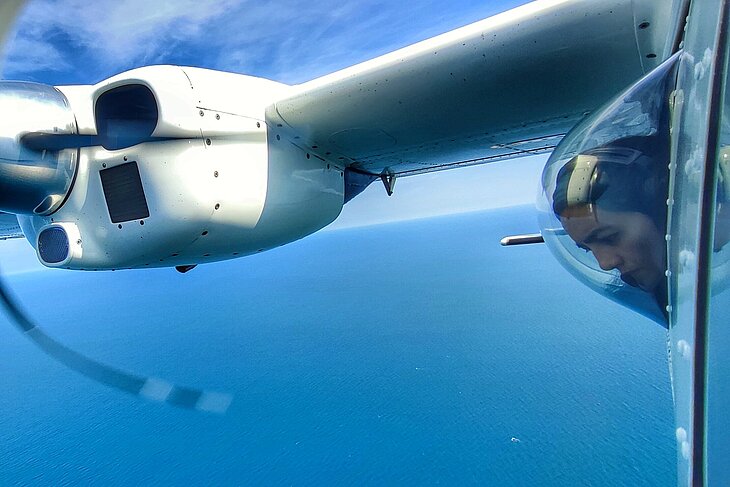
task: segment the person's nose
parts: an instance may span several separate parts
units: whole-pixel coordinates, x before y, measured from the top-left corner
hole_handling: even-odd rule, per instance
[[[594,249],[594,254],[602,270],[609,271],[615,269],[620,269],[620,267],[623,262],[621,255],[613,248],[604,247],[599,249]]]

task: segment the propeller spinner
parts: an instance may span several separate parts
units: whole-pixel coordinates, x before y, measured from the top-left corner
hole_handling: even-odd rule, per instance
[[[50,150],[26,145],[22,140],[25,135],[31,133],[41,133],[57,135],[73,135],[77,133],[75,117],[64,95],[54,87],[37,83],[4,81],[0,85],[0,112],[4,114],[0,121],[0,211],[19,214],[49,215],[61,206],[73,183],[79,152],[75,149]]]

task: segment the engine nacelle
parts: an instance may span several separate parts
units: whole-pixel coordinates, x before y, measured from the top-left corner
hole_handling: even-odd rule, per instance
[[[47,216],[34,215],[17,217],[26,236],[35,247],[39,258],[46,266],[90,270],[176,266],[223,260],[267,250],[311,234],[333,221],[342,209],[344,193],[343,170],[307,153],[276,133],[276,127],[266,127],[264,109],[287,92],[288,86],[262,79],[195,68],[156,66],[132,70],[93,86],[57,87],[66,97],[74,113],[81,141],[74,184],[60,209]]]

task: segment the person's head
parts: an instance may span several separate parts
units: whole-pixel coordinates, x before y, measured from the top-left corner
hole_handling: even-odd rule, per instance
[[[662,140],[655,137],[634,137],[616,141],[584,152],[572,158],[559,170],[553,197],[553,210],[567,233],[580,248],[592,252],[602,270],[618,270],[625,283],[656,295],[663,282],[666,265],[666,250],[664,236],[666,232],[666,206],[668,178],[668,151]]]

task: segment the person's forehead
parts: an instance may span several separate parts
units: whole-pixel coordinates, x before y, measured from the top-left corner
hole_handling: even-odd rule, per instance
[[[593,214],[587,214],[580,216],[575,216],[561,217],[561,221],[565,229],[572,238],[577,241],[582,241],[585,236],[598,229],[601,225],[599,221],[593,217]]]

